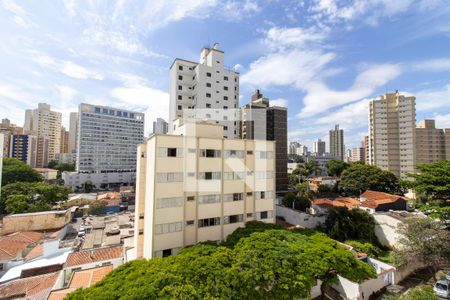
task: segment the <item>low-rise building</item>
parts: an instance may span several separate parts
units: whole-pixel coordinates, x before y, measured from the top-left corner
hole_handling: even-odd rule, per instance
[[[47,299],[57,280],[60,272],[53,272],[47,274],[18,279],[8,282],[4,284],[0,285],[0,297],[3,299],[24,299],[43,300]]]
[[[35,172],[36,171],[43,176],[45,181],[48,182],[52,182],[56,180],[57,178],[58,170],[47,168],[34,168]]]
[[[80,190],[86,182],[92,183],[95,187],[95,189],[100,189],[117,188],[123,185],[131,185],[135,182],[136,176],[136,172],[122,172],[100,173],[90,173],[68,172],[62,172],[62,178],[64,181],[64,185],[70,187],[74,190]]]
[[[319,188],[320,185],[325,185],[330,187],[333,188],[339,180],[339,178],[338,177],[324,176],[322,177],[317,177],[308,179],[308,183],[310,190],[317,192]]]
[[[408,210],[408,203],[410,199],[403,196],[395,195],[390,194],[382,192],[368,190],[360,196],[361,208],[371,211],[378,211],[401,210],[405,211]]]

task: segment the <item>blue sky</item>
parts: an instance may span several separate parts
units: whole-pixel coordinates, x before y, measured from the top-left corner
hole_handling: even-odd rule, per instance
[[[139,1],[24,1],[0,0],[0,118],[7,117],[17,124],[23,124],[24,109],[36,107],[38,102],[48,102],[55,110],[63,112],[63,123],[67,126],[69,112],[76,111],[79,103],[84,102],[146,111],[146,132],[150,132],[151,122],[157,117],[168,118],[168,70],[175,57],[198,61],[201,47],[217,42],[225,52],[225,64],[241,73],[241,105],[247,103],[253,91],[259,87],[265,96],[289,108],[289,138],[310,146],[316,138],[327,139],[329,129],[339,123],[345,131],[345,142],[348,147],[357,146],[367,131],[367,101],[388,91],[397,90],[417,97],[417,120],[435,118],[439,127],[450,127],[450,6],[447,0],[313,0],[307,1],[271,0],[263,1],[167,0]]]

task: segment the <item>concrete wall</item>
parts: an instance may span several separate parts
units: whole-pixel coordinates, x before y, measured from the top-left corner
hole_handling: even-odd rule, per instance
[[[394,276],[394,284],[398,284],[404,279],[410,275],[415,271],[419,269],[424,268],[426,265],[422,262],[418,260],[413,263],[408,263],[403,265],[396,268]]]
[[[18,214],[9,215],[3,218],[3,222],[1,230],[1,235],[5,235],[11,233],[19,231],[27,231],[50,230],[58,229],[63,227],[68,224],[71,220],[71,213],[69,209],[65,211],[52,211],[32,213]]]
[[[285,221],[291,224],[295,225],[299,225],[306,228],[316,228],[320,224],[325,222],[327,216],[315,216],[302,212],[289,208],[283,206],[277,205],[276,208],[276,217],[284,217]]]

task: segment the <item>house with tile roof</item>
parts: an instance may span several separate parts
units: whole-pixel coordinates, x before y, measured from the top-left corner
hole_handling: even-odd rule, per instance
[[[115,268],[123,264],[124,262],[124,250],[123,246],[119,245],[119,246],[108,247],[89,249],[71,253],[68,257],[65,265],[65,269],[85,269],[110,264]]]
[[[368,190],[360,196],[361,208],[365,209],[371,212],[376,212],[393,210],[397,211],[400,210],[404,210],[404,211],[408,210],[408,203],[410,199],[404,196],[394,195],[382,192]]]
[[[357,199],[349,197],[337,197],[335,198],[321,198],[313,200],[312,203],[313,208],[314,208],[322,212],[326,212],[327,210],[336,208],[341,207],[346,207],[347,209],[351,209],[359,207],[360,203],[361,202]]]
[[[0,285],[0,299],[22,299],[43,300],[47,299],[57,280],[61,272],[54,272],[52,273],[36,276],[16,279]]]

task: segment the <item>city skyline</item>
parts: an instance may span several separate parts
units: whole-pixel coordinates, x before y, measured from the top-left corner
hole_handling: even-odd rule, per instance
[[[417,120],[434,118],[437,128],[450,127],[450,83],[443,79],[450,71],[448,16],[450,11],[443,1],[403,1],[387,4],[382,1],[372,1],[344,4],[339,1],[317,1],[302,5],[287,1],[283,5],[260,1],[227,2],[197,1],[180,4],[173,2],[126,3],[81,5],[72,1],[43,3],[3,1],[0,6],[0,32],[7,43],[1,48],[0,115],[8,118],[19,126],[23,126],[23,110],[34,108],[37,102],[46,102],[56,111],[63,112],[63,126],[69,127],[69,112],[75,112],[80,102],[124,108],[146,112],[146,136],[151,132],[152,123],[158,117],[168,120],[169,103],[168,72],[171,62],[178,57],[198,61],[198,50],[217,41],[226,53],[225,65],[240,71],[240,107],[250,102],[250,95],[259,87],[273,104],[289,106],[289,140],[297,140],[311,148],[313,139],[327,140],[328,130],[338,123],[346,134],[346,148],[356,147],[367,133],[368,100],[398,89],[401,93],[414,95],[417,100]]]

